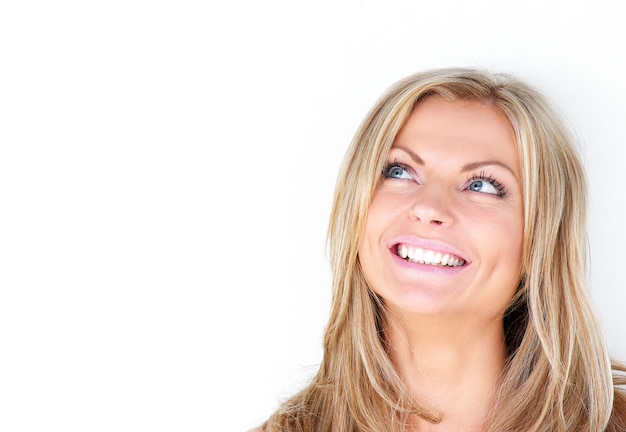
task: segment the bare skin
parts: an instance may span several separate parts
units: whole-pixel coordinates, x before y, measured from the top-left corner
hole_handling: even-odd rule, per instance
[[[522,257],[523,220],[523,199],[519,161],[513,130],[504,116],[488,104],[470,101],[450,102],[438,97],[430,97],[418,104],[398,135],[387,157],[383,178],[373,196],[358,253],[364,276],[372,290],[385,302],[386,334],[391,359],[415,401],[439,416],[441,422],[431,423],[421,418],[413,419],[412,432],[482,432],[494,402],[506,355],[503,314],[519,283]]]
[[[523,228],[523,199],[519,163],[513,131],[503,115],[487,104],[476,102],[450,102],[434,96],[422,102],[415,109],[398,135],[388,157],[382,180],[373,197],[358,255],[364,274],[371,288],[384,300],[387,311],[387,333],[392,361],[417,402],[441,415],[441,422],[434,424],[416,417],[414,431],[481,432],[495,400],[495,394],[505,361],[506,349],[502,316],[520,281]]]
[[[487,326],[476,323],[466,323],[456,326],[440,322],[431,322],[429,328],[439,328],[437,332],[429,331],[427,335],[414,329],[425,328],[425,322],[408,324],[405,320],[403,324],[392,324],[389,333],[391,350],[390,355],[402,379],[407,385],[414,397],[426,407],[442,415],[441,423],[433,424],[417,417],[414,424],[416,431],[458,431],[477,432],[483,430],[485,420],[493,404],[498,380],[503,369],[506,353],[503,332],[497,330],[502,328],[497,322]]]

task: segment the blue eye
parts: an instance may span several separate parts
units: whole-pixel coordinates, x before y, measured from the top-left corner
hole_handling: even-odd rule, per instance
[[[471,180],[467,187],[470,191],[488,194],[496,195],[500,197],[504,196],[506,192],[504,186],[495,180],[495,179],[488,177],[487,178],[480,176]]]
[[[409,180],[413,178],[407,169],[407,168],[400,164],[396,163],[393,163],[388,165],[384,168],[382,173],[384,178],[403,179]]]

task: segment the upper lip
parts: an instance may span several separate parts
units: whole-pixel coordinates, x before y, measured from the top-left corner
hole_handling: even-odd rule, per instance
[[[440,252],[443,254],[448,254],[453,255],[465,261],[468,265],[471,261],[464,253],[455,247],[441,240],[435,239],[427,239],[414,236],[400,236],[392,239],[387,245],[387,247],[395,251],[397,246],[403,244],[414,248],[418,248]]]

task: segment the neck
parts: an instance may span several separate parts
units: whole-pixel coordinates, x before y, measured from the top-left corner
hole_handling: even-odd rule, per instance
[[[470,317],[466,319],[438,317],[400,317],[396,316],[389,319],[388,334],[391,358],[401,378],[413,396],[424,408],[433,410],[442,416],[442,422],[437,425],[437,430],[480,430],[493,404],[506,357],[506,349],[502,319],[498,319],[488,322],[476,320]],[[461,428],[454,426],[457,422],[465,426]],[[471,423],[476,426],[465,429]]]

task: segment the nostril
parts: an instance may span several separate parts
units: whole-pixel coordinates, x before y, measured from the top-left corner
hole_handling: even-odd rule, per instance
[[[412,204],[409,210],[409,217],[414,221],[433,226],[442,226],[450,224],[454,221],[453,220],[451,204],[440,197],[424,197],[422,196]]]

